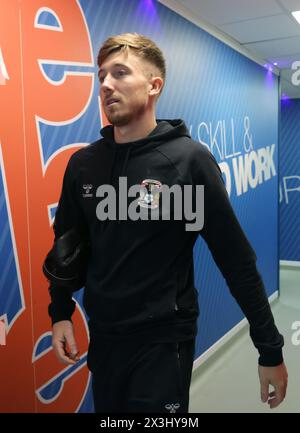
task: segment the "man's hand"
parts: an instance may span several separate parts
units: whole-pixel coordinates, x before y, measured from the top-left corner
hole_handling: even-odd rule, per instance
[[[261,399],[263,403],[268,402],[271,409],[277,407],[284,399],[286,394],[286,390],[288,381],[288,375],[286,367],[284,363],[274,367],[267,367],[259,366],[258,371],[261,387]],[[275,390],[269,393],[269,385],[272,385]]]
[[[52,336],[52,345],[58,360],[65,364],[71,364],[73,365],[79,360],[77,347],[74,335],[73,325],[71,321],[67,320],[57,322],[53,325]]]

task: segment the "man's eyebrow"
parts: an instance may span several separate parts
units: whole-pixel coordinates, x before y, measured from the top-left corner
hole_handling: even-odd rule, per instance
[[[128,69],[130,69],[127,65],[120,63],[115,63],[117,64],[113,64],[111,68],[118,67],[124,67]],[[103,73],[101,72],[106,72],[106,69],[104,68],[100,68],[98,72],[98,74]]]

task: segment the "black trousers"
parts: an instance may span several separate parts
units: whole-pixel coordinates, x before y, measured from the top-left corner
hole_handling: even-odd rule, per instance
[[[95,412],[102,413],[187,413],[189,404],[189,392],[194,355],[195,345],[194,339],[178,343],[152,343],[131,341],[115,342],[99,340],[91,338],[88,354],[88,366],[92,373],[92,383]]]

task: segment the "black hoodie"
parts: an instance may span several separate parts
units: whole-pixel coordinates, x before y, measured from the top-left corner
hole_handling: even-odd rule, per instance
[[[56,238],[75,225],[88,232],[92,250],[84,293],[84,306],[89,317],[90,331],[104,338],[117,339],[131,338],[154,342],[186,340],[195,336],[198,312],[198,296],[194,286],[193,249],[198,233],[204,238],[231,292],[249,321],[251,337],[260,354],[259,364],[271,366],[282,363],[283,338],[279,333],[275,325],[261,277],[256,268],[256,257],[232,209],[218,164],[206,147],[192,140],[183,120],[161,120],[149,136],[136,142],[119,144],[114,141],[113,126],[107,126],[101,130],[103,138],[74,153],[70,159],[65,173],[62,192],[55,218],[54,230]],[[97,218],[96,210],[101,198],[96,196],[97,187],[110,184],[116,188],[118,200],[119,177],[126,177],[128,186],[139,185],[145,180],[150,179],[165,185],[192,185],[195,199],[195,185],[204,185],[204,228],[198,232],[185,230],[186,220],[175,220],[171,211],[171,220],[124,220],[120,219],[101,221]],[[70,320],[75,305],[70,294],[65,289],[51,285],[50,290],[52,301],[48,309],[53,323],[62,320]]]

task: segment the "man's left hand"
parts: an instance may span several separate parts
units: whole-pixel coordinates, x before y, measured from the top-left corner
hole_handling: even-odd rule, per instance
[[[265,367],[259,365],[258,370],[259,377],[261,386],[261,399],[263,403],[267,402],[271,409],[277,407],[285,398],[288,380],[288,375],[286,367],[284,363],[274,367]],[[271,392],[269,392],[269,385],[272,385],[275,389]]]

